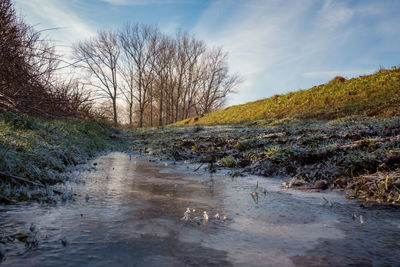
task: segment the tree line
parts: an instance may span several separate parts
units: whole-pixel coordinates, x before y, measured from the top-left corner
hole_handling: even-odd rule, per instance
[[[172,123],[189,117],[202,115],[222,107],[228,94],[241,82],[237,74],[230,75],[227,60],[227,53],[220,47],[208,48],[205,43],[187,32],[178,31],[175,35],[163,34],[157,26],[138,24],[127,24],[119,30],[100,30],[95,37],[73,44],[73,63],[66,64],[64,58],[56,53],[56,46],[50,41],[43,38],[41,33],[25,23],[16,13],[11,0],[0,0],[0,109],[10,109],[52,117],[69,116],[108,121],[116,125],[123,123],[131,127],[160,126]],[[65,77],[59,75],[60,69],[74,69],[74,74]]]
[[[74,46],[74,53],[75,59],[79,60],[78,68],[86,70],[87,78],[87,84],[97,95],[105,98],[111,103],[113,124],[118,124],[118,98],[123,99],[127,107],[127,113],[129,126],[134,126],[134,120],[137,119],[137,126],[159,126],[171,123],[193,116],[197,116],[220,108],[224,103],[226,97],[240,81],[239,75],[230,75],[227,62],[227,53],[220,48],[207,48],[204,42],[185,32],[179,32],[173,37],[162,33],[157,26],[138,24],[128,24],[119,31],[107,30],[99,31],[96,37],[80,42]]]

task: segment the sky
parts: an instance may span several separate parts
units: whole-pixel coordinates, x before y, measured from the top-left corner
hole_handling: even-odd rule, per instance
[[[238,73],[243,81],[228,98],[227,105],[234,105],[310,87],[327,82],[338,75],[349,78],[372,73],[382,68],[389,68],[400,65],[400,1],[396,0],[233,0],[14,0],[16,9],[25,19],[28,24],[34,25],[37,30],[44,30],[43,34],[56,42],[59,51],[66,56],[70,54],[72,44],[95,35],[99,29],[118,29],[128,22],[136,23],[155,24],[165,33],[173,34],[179,29],[188,31],[211,47],[220,45],[228,54],[229,67],[232,73]]]

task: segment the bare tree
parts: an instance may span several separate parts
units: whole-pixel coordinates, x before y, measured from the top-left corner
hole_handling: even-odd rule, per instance
[[[139,127],[143,127],[143,117],[146,106],[152,99],[152,89],[157,76],[155,64],[158,52],[157,49],[160,38],[160,33],[158,27],[138,24],[127,24],[119,36],[120,43],[126,59],[130,64],[125,65],[124,77],[130,81],[130,85],[129,92],[137,102],[139,111]]]
[[[122,57],[121,63],[118,68],[122,78],[121,92],[125,101],[128,106],[129,127],[131,128],[133,125],[134,106],[136,100],[135,96],[136,84],[136,69],[133,62],[126,57]]]
[[[164,35],[157,43],[158,45],[154,51],[155,59],[154,65],[155,71],[155,79],[147,93],[147,99],[150,105],[143,107],[146,112],[146,125],[153,125],[153,118],[155,113],[158,117],[158,125],[163,125],[165,118],[165,123],[172,123],[182,119],[188,118],[189,116],[212,111],[223,106],[225,98],[240,81],[237,75],[230,75],[228,71],[227,58],[227,54],[220,48],[216,48],[211,50],[207,50],[203,42],[188,34],[179,32],[174,39]],[[158,106],[156,113],[153,110]]]
[[[182,105],[181,119],[188,118],[190,109],[195,105],[195,98],[198,92],[198,88],[201,77],[201,63],[199,59],[206,50],[206,48],[203,42],[195,39],[194,37],[188,37],[188,41],[184,50],[186,59],[186,65],[183,82],[184,83],[182,95],[182,100],[181,107]]]
[[[155,84],[156,101],[158,101],[158,124],[159,126],[163,125],[165,113],[164,106],[166,102],[165,100],[167,96],[168,92],[168,87],[172,73],[172,61],[176,51],[176,46],[173,40],[167,36],[163,36],[159,43],[158,49],[158,53],[155,66],[156,66],[157,80]]]
[[[118,68],[117,68],[120,55],[120,48],[118,41],[117,34],[111,30],[102,30],[104,31],[99,31],[97,36],[84,42],[81,42],[74,46],[74,55],[80,62],[78,65],[79,68],[86,69],[90,75],[90,80],[88,84],[98,92],[100,98],[106,98],[112,101],[113,119],[114,125],[118,125],[117,104],[117,100],[119,92],[118,81]]]
[[[202,86],[199,98],[199,110],[201,114],[207,113],[219,108],[224,104],[227,94],[231,92],[236,85],[241,82],[238,75],[229,75],[229,71],[227,63],[227,53],[223,52],[222,48],[214,48],[206,53],[203,64],[203,73]]]

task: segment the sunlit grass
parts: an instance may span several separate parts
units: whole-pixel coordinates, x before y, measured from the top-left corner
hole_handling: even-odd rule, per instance
[[[399,115],[400,107],[400,68],[389,70],[381,70],[372,75],[362,76],[348,80],[334,79],[330,82],[326,84],[315,86],[310,89],[293,92],[283,95],[276,95],[272,97],[241,105],[234,106],[196,118],[187,119],[176,123],[175,125],[210,124],[216,124],[237,123],[250,121],[261,120],[266,124],[270,124],[276,122],[276,120],[299,119],[333,119],[353,115],[387,117]]]

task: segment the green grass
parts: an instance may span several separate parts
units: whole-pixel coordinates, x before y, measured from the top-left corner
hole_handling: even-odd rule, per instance
[[[118,141],[117,140],[110,142],[109,135],[115,131],[107,126],[76,119],[60,119],[58,120],[46,119],[8,111],[0,111],[0,170],[1,172],[25,178],[34,182],[39,182],[46,185],[52,185],[67,180],[68,178],[65,172],[68,167],[83,163],[95,156],[98,152],[103,151]],[[5,177],[0,177],[0,199],[6,199],[25,200],[26,196],[19,194],[15,194],[22,185]]]
[[[334,79],[329,83],[313,87],[307,90],[302,90],[282,95],[278,95],[268,98],[245,104],[234,106],[199,117],[187,119],[176,123],[173,125],[216,124],[223,124],[247,122],[251,121],[262,120],[268,123],[272,121],[289,118],[290,119],[335,119],[352,115],[372,116],[381,117],[390,117],[400,114],[400,68],[394,68],[390,70],[383,69],[371,75],[363,76],[347,80]]]

